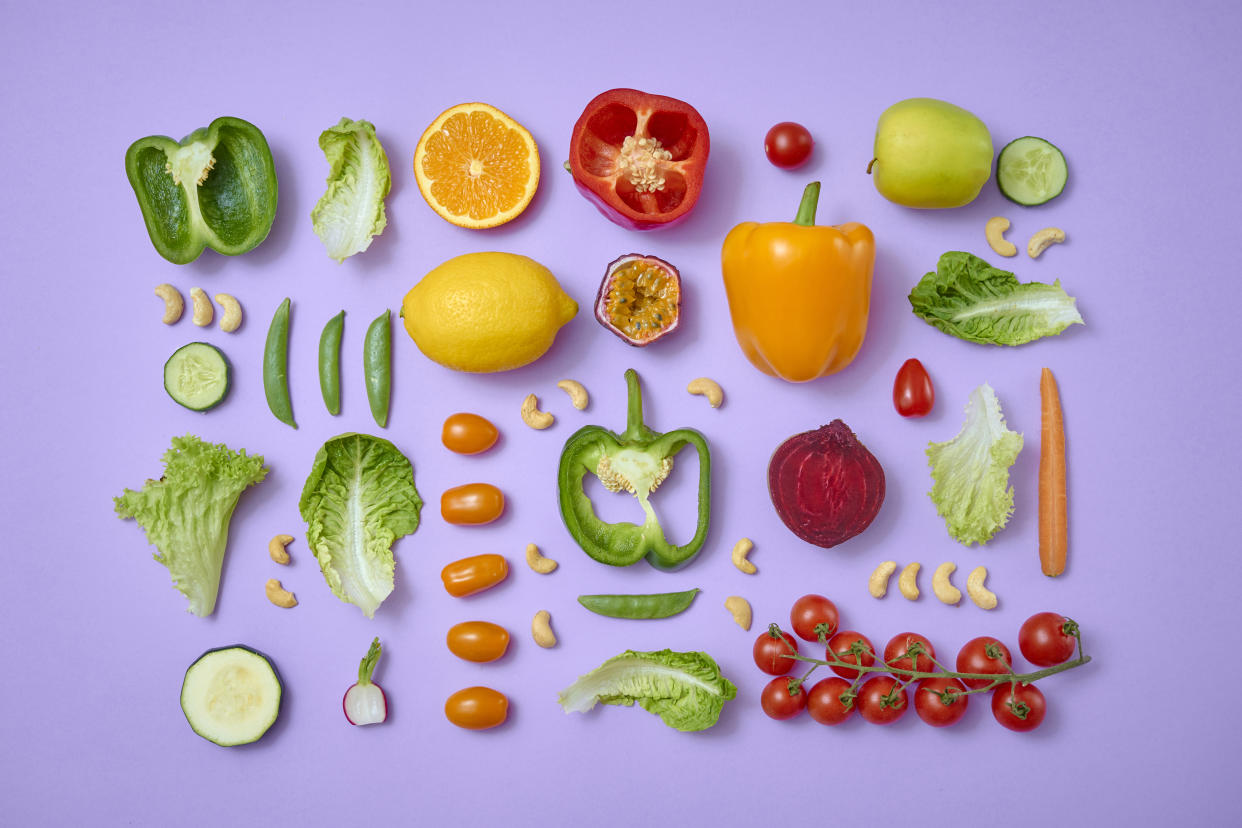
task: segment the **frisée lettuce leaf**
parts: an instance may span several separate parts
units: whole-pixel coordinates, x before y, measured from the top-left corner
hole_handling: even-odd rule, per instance
[[[908,297],[915,315],[946,333],[976,343],[1014,346],[1060,333],[1072,324],[1085,324],[1073,298],[1068,296],[1057,281],[1050,285],[1038,282],[1020,283],[1013,273],[992,266],[982,259],[965,252],[946,252],[939,259],[936,270],[925,274]]]
[[[395,566],[392,545],[398,539],[417,530],[422,501],[415,487],[411,463],[391,442],[371,435],[348,433],[330,439],[318,450],[299,502],[299,510],[307,525],[306,539],[333,594],[345,602],[357,605],[369,619],[393,589]]]
[[[957,436],[948,442],[930,444],[926,450],[934,483],[929,493],[951,536],[966,546],[987,541],[1005,525],[1014,507],[1014,491],[1009,485],[1009,470],[1023,446],[1022,434],[1007,429],[996,395],[990,386],[985,383],[972,391],[965,410],[966,420]]]
[[[376,136],[374,126],[365,120],[355,121],[343,117],[338,124],[320,134],[319,143],[329,163],[328,188],[312,211],[313,228],[325,246],[330,257],[340,263],[346,258],[367,249],[375,235],[380,234],[386,226],[385,198],[391,187],[390,169],[386,153]]]
[[[718,664],[704,652],[677,652],[667,649],[652,652],[627,651],[604,662],[600,667],[581,677],[559,694],[559,702],[566,713],[590,711],[597,703],[627,706],[637,703],[647,711],[659,715],[665,724],[680,731],[700,731],[717,723],[725,702],[736,697],[736,686],[721,674]]]
[[[168,568],[177,589],[189,599],[189,612],[201,617],[211,615],[216,604],[231,517],[243,491],[264,479],[267,471],[262,456],[248,456],[244,450],[234,451],[223,444],[210,444],[193,435],[172,438],[171,447],[163,456],[164,472],[159,480],[147,480],[140,491],[125,489],[122,495],[114,499],[116,514],[123,519],[133,518],[142,526],[150,543],[158,548],[154,559]]]

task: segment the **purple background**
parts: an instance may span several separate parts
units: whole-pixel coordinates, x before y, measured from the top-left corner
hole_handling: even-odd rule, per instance
[[[4,530],[0,821],[9,824],[515,824],[752,823],[776,818],[942,815],[960,822],[1222,822],[1232,812],[1238,723],[1236,519],[1238,489],[1236,255],[1225,247],[1238,228],[1237,5],[1202,2],[1174,15],[1166,4],[996,3],[792,4],[779,13],[741,2],[614,6],[588,12],[582,4],[219,3],[7,4],[0,51],[5,127],[0,134],[5,301],[2,428],[9,441],[0,500]],[[1041,730],[1021,736],[998,727],[980,697],[957,728],[933,731],[911,714],[892,727],[771,722],[757,706],[765,678],[750,661],[753,635],[806,591],[824,592],[877,645],[908,628],[927,634],[947,659],[970,637],[991,633],[1011,643],[1027,615],[1052,608],[1080,620],[1093,664],[1042,683],[1051,708]],[[866,222],[878,244],[869,337],[854,364],[834,377],[798,387],[762,376],[742,358],[731,333],[718,265],[723,234],[741,220],[788,220],[808,179],[823,180],[820,223]],[[601,567],[577,550],[560,523],[553,490],[562,441],[579,425],[623,423],[624,368],[641,372],[654,428],[700,427],[713,445],[714,524],[701,558],[679,573]],[[496,248],[542,260],[583,307],[544,360],[505,375],[458,375],[427,361],[394,326],[394,394],[388,431],[373,428],[361,383],[361,339],[367,323],[446,257]],[[183,135],[223,113],[250,119],[267,134],[280,176],[280,206],[271,237],[251,254],[172,266],[152,250],[122,168],[125,147],[144,134]],[[640,236],[604,221],[561,169],[572,124],[590,97],[616,85],[669,94],[694,103],[711,127],[712,153],[701,204],[682,227]],[[1026,133],[1049,137],[1067,152],[1072,180],[1063,197],[1037,210],[1010,205],[990,182],[974,204],[954,211],[912,212],[881,199],[864,173],[878,114],[892,102],[919,94],[951,100],[984,118],[998,147]],[[316,448],[327,438],[350,429],[384,434],[411,457],[426,505],[422,527],[397,545],[397,589],[372,622],[330,594],[307,547],[296,501]],[[136,524],[114,518],[111,497],[155,474],[171,436],[188,432],[264,454],[271,474],[236,510],[217,613],[191,617]],[[994,213],[1011,217],[1016,243],[1051,223],[1070,237],[1038,260],[1011,259],[1021,280],[1063,280],[1088,324],[1017,350],[972,346],[913,318],[904,296],[946,249],[990,257],[982,225]],[[544,164],[539,195],[522,218],[492,232],[455,229],[426,208],[409,169],[417,137],[440,110],[471,99],[499,105],[534,133]],[[885,465],[889,494],[875,525],[849,544],[826,552],[797,541],[777,520],[766,494],[766,459],[784,437],[842,417]],[[1028,441],[1011,474],[1017,502],[1011,525],[983,549],[949,539],[927,496],[926,442],[954,436],[968,392],[985,380],[995,387],[1010,425]],[[606,708],[566,717],[556,691],[624,648],[707,650],[740,688],[715,729],[679,734],[640,709]],[[226,751],[192,735],[176,702],[183,669],[204,649],[240,641],[272,655],[288,689],[281,721],[259,745]],[[367,252],[338,265],[327,258],[308,220],[327,170],[316,136],[343,115],[373,121],[394,168],[388,227]],[[629,251],[652,252],[681,266],[687,296],[683,330],[645,351],[629,349],[594,323],[589,307],[606,262]],[[1040,576],[1035,548],[1040,366],[1058,375],[1069,437],[1070,570],[1056,582]],[[158,382],[166,355],[194,338],[217,343],[235,364],[235,386],[226,404],[204,417],[174,406]],[[268,319],[282,297],[294,299],[290,371],[299,431],[278,424],[264,406],[259,363]],[[154,285],[236,293],[249,315],[238,334],[161,323]],[[691,611],[662,623],[594,618],[574,602],[580,592],[662,591],[702,587]],[[387,726],[351,728],[339,701],[373,635],[387,650],[378,674],[392,705]],[[436,506],[444,488],[477,479],[498,484],[510,498],[506,517],[484,529],[446,526]],[[470,684],[494,685],[512,699],[511,721],[491,733],[461,732],[443,719],[443,699]],[[930,570],[943,560],[988,565],[999,608],[946,607],[930,596]],[[508,582],[471,600],[449,599],[436,576],[445,563],[474,552],[503,552],[514,565]],[[469,617],[498,621],[515,635],[509,656],[494,665],[468,665],[445,650],[446,628]],[[323,321],[346,308],[342,416],[325,413],[315,379],[315,347]],[[490,416],[504,432],[500,447],[478,458],[453,456],[437,440],[443,417],[460,409]],[[936,383],[937,409],[923,421],[901,420],[889,401],[893,374],[908,356],[922,359]],[[812,165],[793,174],[769,166],[761,149],[766,128],[788,118],[808,125],[818,142]],[[922,600],[869,598],[866,576],[884,558],[924,563]],[[676,537],[691,532],[693,463],[657,499]],[[518,405],[533,390],[560,419],[540,434],[520,424]],[[549,608],[561,644],[543,652],[527,636],[530,616]],[[758,627],[743,634],[720,606],[729,593],[750,598]],[[734,540],[753,537],[759,576],[742,576],[728,562]],[[682,390],[702,373],[727,390],[719,412]],[[531,540],[562,564],[552,577],[533,575],[520,559]],[[553,383],[572,375],[593,393],[587,412],[574,412]],[[292,612],[268,605],[261,584],[276,575],[300,597]],[[287,571],[269,562],[264,545],[278,531],[295,535]]]

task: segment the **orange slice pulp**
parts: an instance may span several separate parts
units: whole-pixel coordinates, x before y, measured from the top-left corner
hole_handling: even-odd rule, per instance
[[[447,221],[465,228],[489,228],[508,222],[525,210],[537,189],[540,171],[538,149],[529,131],[495,107],[482,103],[464,103],[450,108],[437,117],[421,136],[415,152],[413,166],[420,192],[434,211]]]

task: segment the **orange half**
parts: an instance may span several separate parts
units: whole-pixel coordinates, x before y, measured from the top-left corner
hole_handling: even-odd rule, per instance
[[[437,117],[421,136],[415,152],[413,166],[421,194],[434,211],[447,221],[458,226],[477,229],[497,226],[516,218],[528,206],[538,186],[540,165],[536,143],[528,130],[501,111],[485,103],[464,103],[450,108]]]

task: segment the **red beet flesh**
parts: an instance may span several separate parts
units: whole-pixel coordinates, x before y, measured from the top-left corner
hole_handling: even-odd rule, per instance
[[[770,496],[778,514],[791,532],[809,543],[826,548],[835,546],[859,534],[869,526],[877,515],[885,496],[885,477],[880,464],[843,421],[837,419],[820,428],[793,436],[779,446],[770,461],[768,476]]]

